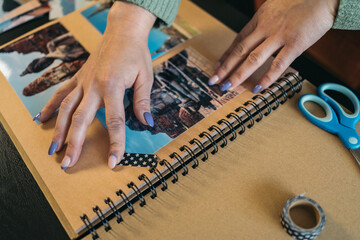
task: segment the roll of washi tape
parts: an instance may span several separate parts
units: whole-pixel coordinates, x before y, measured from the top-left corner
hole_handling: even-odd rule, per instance
[[[301,195],[295,197],[288,200],[285,205],[282,212],[281,219],[281,225],[290,236],[296,239],[300,240],[304,240],[315,239],[320,233],[323,229],[325,225],[326,217],[323,210],[319,204],[315,201],[301,194]]]

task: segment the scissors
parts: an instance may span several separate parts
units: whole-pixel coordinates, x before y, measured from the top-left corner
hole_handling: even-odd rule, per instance
[[[351,152],[360,167],[360,138],[355,129],[355,125],[360,119],[360,101],[353,92],[344,86],[334,83],[326,83],[319,86],[317,92],[318,96],[313,94],[306,94],[299,98],[298,106],[303,115],[311,122],[322,129],[338,136],[347,149]],[[350,114],[346,113],[339,103],[326,93],[327,90],[338,92],[346,96],[351,102],[354,108],[354,113]],[[314,102],[321,106],[325,112],[326,116],[322,118],[313,115],[303,104],[307,102]]]

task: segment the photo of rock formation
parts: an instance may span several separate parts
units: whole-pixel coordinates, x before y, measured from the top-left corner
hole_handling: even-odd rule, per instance
[[[80,69],[87,59],[89,54],[82,45],[61,23],[55,23],[21,38],[0,49],[0,70],[17,94],[32,116],[36,115],[44,106],[55,92]]]
[[[46,69],[56,61],[54,60],[60,60],[60,64],[49,69],[39,77],[30,82],[23,90],[23,96],[31,96],[46,90],[50,87],[69,79],[78,71],[85,62],[89,55],[89,54],[75,38],[59,23],[57,23],[15,42],[12,44],[0,49],[0,53],[6,53],[17,52],[23,54],[28,54],[32,52],[39,52],[43,54],[43,56],[35,59],[29,63],[19,77],[22,77],[28,74],[38,73]]]

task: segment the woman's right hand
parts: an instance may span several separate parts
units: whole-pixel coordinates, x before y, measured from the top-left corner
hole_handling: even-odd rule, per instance
[[[267,0],[259,9],[250,21],[237,36],[232,44],[223,55],[220,59],[215,68],[215,74],[209,81],[209,85],[220,84],[222,91],[230,90],[235,88],[241,84],[259,68],[269,57],[278,52],[270,67],[254,88],[252,93],[257,93],[261,88],[266,88],[272,84],[300,54],[312,45],[326,33],[333,25],[339,2],[339,0]]]

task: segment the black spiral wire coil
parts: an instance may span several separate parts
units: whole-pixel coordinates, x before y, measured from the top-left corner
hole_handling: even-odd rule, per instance
[[[139,180],[143,180],[146,184],[150,190],[151,192],[150,198],[151,197],[153,200],[156,196],[157,198],[157,193],[156,189],[153,184],[152,184],[150,180],[145,174],[142,174],[139,176],[138,177]]]
[[[222,117],[216,124],[209,127],[208,132],[204,131],[199,134],[199,138],[194,138],[189,141],[190,146],[184,145],[179,148],[183,155],[173,152],[169,157],[174,159],[171,163],[165,159],[161,160],[158,164],[163,168],[152,167],[148,170],[152,174],[152,178],[148,178],[144,173],[137,177],[144,184],[137,186],[133,181],[126,185],[132,190],[133,195],[128,197],[126,193],[120,189],[115,194],[120,197],[123,205],[117,208],[114,203],[110,198],[105,199],[105,203],[109,205],[109,211],[110,215],[106,217],[97,205],[93,209],[99,220],[96,226],[93,225],[85,213],[80,217],[87,229],[87,233],[91,234],[93,239],[100,238],[96,231],[96,227],[103,225],[106,231],[110,231],[111,227],[107,218],[116,217],[118,224],[124,220],[119,213],[127,209],[130,216],[135,213],[133,203],[139,201],[139,206],[145,206],[146,202],[144,196],[147,192],[152,194],[150,196],[153,200],[157,195],[156,189],[158,185],[163,192],[168,188],[167,179],[172,177],[171,182],[176,183],[179,179],[177,172],[181,170],[184,177],[188,174],[188,169],[187,165],[191,163],[194,169],[199,166],[198,156],[204,163],[209,157],[208,150],[212,155],[219,151],[219,146],[222,148],[227,145],[227,137],[231,142],[239,135],[243,135],[247,128],[253,127],[255,123],[261,121],[263,117],[268,115],[286,101],[297,93],[301,91],[303,79],[295,73],[289,72],[270,86],[269,88],[265,89],[245,103],[226,115],[226,119]]]
[[[115,217],[116,217],[117,223],[119,223],[123,221],[123,219],[120,212],[119,211],[111,199],[108,196],[108,198],[103,201],[110,207],[110,208]]]
[[[93,209],[93,210],[96,214],[100,220],[103,225],[106,232],[112,229],[111,228],[111,227],[108,221],[103,214],[100,208],[98,207],[100,206],[95,206]]]

